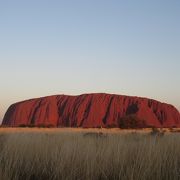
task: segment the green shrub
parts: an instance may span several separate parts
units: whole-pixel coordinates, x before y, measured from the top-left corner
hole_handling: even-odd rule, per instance
[[[48,124],[47,123],[46,128],[54,128],[56,126],[52,124]]]
[[[41,124],[36,125],[36,127],[41,128],[51,128],[56,126],[52,124],[45,124],[41,123]]]
[[[163,137],[166,131],[162,129],[159,129],[155,127],[151,129],[153,130],[150,132],[151,135],[156,136],[160,136],[161,137],[162,135]]]
[[[28,124],[27,127],[32,128],[36,126],[33,124]]]
[[[42,123],[35,126],[39,127],[37,128],[45,128],[46,126],[46,125]]]
[[[146,125],[145,121],[139,118],[135,115],[128,115],[126,116],[125,116],[121,118],[120,118],[118,123],[120,128],[125,129],[129,129],[127,128],[131,129],[140,128],[145,128],[146,126]]]
[[[101,126],[96,126],[96,128],[101,129]]]
[[[27,125],[25,124],[21,124],[17,127],[27,127]]]
[[[105,128],[117,128],[117,124],[109,124],[105,126],[107,127]]]
[[[151,135],[156,135],[160,133],[160,130],[158,128],[154,127],[153,126],[151,133]]]

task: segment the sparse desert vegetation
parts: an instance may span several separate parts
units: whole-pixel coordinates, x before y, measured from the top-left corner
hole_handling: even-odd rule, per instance
[[[8,129],[0,132],[0,180],[64,180],[74,180],[78,179],[87,180],[111,179],[132,180],[176,180],[180,179],[180,134],[176,133],[162,133],[155,128],[152,132],[142,133],[135,132],[121,133],[109,133],[110,130],[102,131],[73,131],[67,130],[61,131],[42,130],[33,130],[30,128],[27,130],[22,130],[12,131],[10,134]]]

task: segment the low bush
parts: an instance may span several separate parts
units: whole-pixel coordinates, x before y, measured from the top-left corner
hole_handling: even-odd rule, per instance
[[[32,128],[36,126],[34,124],[30,124],[26,126],[30,128]]]
[[[135,115],[129,115],[125,116],[121,118],[120,117],[118,124],[119,122],[119,127],[123,129],[132,129],[141,128],[145,128],[146,126],[146,125],[145,121],[139,118]]]
[[[52,124],[42,124],[44,123],[36,125],[36,127],[41,128],[52,128],[56,126]]]
[[[27,125],[25,124],[21,124],[17,127],[27,127]]]
[[[105,126],[107,127],[105,128],[117,128],[117,124],[109,124]]]
[[[160,136],[164,136],[164,135],[166,131],[162,129],[159,129],[155,127],[153,127],[151,132],[150,133],[151,135]]]
[[[160,133],[160,130],[158,128],[154,127],[153,127],[151,131],[151,135],[156,135]]]
[[[32,128],[36,127],[41,128],[52,128],[56,126],[52,124],[42,124],[44,123],[36,125],[34,124],[21,124],[17,127],[19,127],[26,128],[24,127]]]

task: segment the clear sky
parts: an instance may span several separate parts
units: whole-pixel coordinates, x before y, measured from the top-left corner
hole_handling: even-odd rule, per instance
[[[7,108],[12,103],[26,99],[42,96],[57,94],[78,94],[92,92],[101,92],[143,96],[149,97],[164,102],[171,103],[180,110],[180,0],[122,0],[28,0],[0,0],[0,119],[2,119]]]

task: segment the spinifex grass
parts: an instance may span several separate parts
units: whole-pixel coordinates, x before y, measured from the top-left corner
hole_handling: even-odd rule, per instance
[[[65,179],[74,180],[93,180],[106,179],[137,180],[180,180],[180,134],[168,134],[161,137],[155,136],[148,134],[107,134],[109,135],[89,133],[87,134],[79,132],[66,133],[64,132],[53,133],[43,132],[15,132],[17,133],[3,134],[0,135],[0,180],[52,180],[67,180]]]

